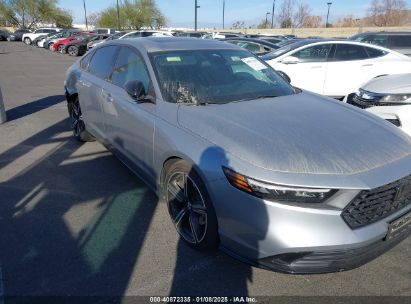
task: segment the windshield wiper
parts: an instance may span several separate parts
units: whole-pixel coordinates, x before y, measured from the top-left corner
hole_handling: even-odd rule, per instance
[[[278,97],[278,95],[261,95],[259,96],[253,97],[241,99],[234,102],[248,101],[251,100],[263,99],[272,98]]]

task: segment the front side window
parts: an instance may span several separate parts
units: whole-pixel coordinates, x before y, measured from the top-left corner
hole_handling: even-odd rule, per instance
[[[363,46],[347,44],[337,44],[335,53],[334,58],[335,61],[348,61],[357,60],[368,59],[368,56]]]
[[[305,48],[291,55],[298,58],[300,62],[323,62],[327,61],[331,48],[332,44],[320,44],[322,45],[317,45]]]
[[[294,89],[286,82],[268,65],[246,51],[240,50],[194,50],[192,51],[178,51],[153,53],[150,57],[155,70],[163,97],[167,102],[189,104],[200,104],[215,103],[219,104],[270,97],[274,97],[294,94]]]
[[[111,79],[113,84],[122,87],[129,81],[133,80],[137,80],[142,82],[147,93],[149,91],[150,83],[150,78],[143,60],[137,53],[130,48],[126,47],[121,47],[118,58],[113,71]]]
[[[99,48],[95,53],[89,65],[89,72],[100,78],[104,79],[108,79],[112,71],[115,60],[116,55],[118,48],[117,46],[109,46],[107,47]]]

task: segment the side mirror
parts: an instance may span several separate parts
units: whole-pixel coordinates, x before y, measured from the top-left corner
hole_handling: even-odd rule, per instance
[[[142,82],[137,80],[131,80],[127,82],[124,87],[127,93],[134,99],[138,101],[144,98],[146,94],[144,86]]]
[[[281,61],[281,63],[286,64],[296,64],[300,62],[298,58],[293,56],[289,56],[285,58]]]
[[[283,72],[281,71],[276,71],[278,75],[279,74],[286,82],[291,83],[291,80],[289,76]]]

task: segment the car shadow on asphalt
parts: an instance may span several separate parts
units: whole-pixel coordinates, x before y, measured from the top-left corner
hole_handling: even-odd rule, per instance
[[[10,179],[0,183],[0,231],[7,232],[0,235],[0,262],[2,269],[6,296],[65,296],[69,295],[86,296],[119,296],[124,295],[155,210],[157,205],[157,200],[154,194],[150,191],[109,153],[87,153],[78,155],[82,145],[72,138],[61,137],[62,128],[68,129],[69,121],[65,119],[42,132],[41,136],[35,135],[23,142],[18,146],[34,147],[45,144],[53,144],[54,148]],[[16,146],[0,156],[1,160],[6,153],[9,165],[23,155]],[[80,206],[92,211],[88,214],[77,211]]]
[[[63,102],[65,99],[65,95],[52,95],[54,96],[49,96],[18,106],[6,111],[7,121],[11,121],[30,115]]]
[[[90,296],[119,298],[124,296],[131,281],[136,263],[141,252],[158,203],[156,195],[151,191],[110,153],[103,150],[90,152],[86,147],[80,151],[83,145],[70,136],[65,136],[69,127],[68,119],[64,119],[0,154],[0,170],[28,154],[41,145],[53,145],[51,149],[20,172],[9,179],[0,183],[0,231],[6,232],[0,235],[0,267],[2,268],[6,297],[37,296]],[[248,283],[252,281],[252,267],[237,261],[220,252],[199,252],[180,240],[176,249],[177,258],[170,287],[170,295],[179,296],[187,295],[198,296],[248,296]]]

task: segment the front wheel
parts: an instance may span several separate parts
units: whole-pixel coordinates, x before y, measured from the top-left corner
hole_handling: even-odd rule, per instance
[[[217,219],[212,203],[205,187],[200,177],[190,165],[184,161],[180,160],[171,165],[166,174],[164,185],[164,192],[169,214],[178,233],[184,240],[192,246],[198,249],[205,250],[215,249],[218,245],[219,241]]]
[[[79,51],[78,47],[74,46],[70,46],[67,51],[70,56],[78,56],[79,52]]]
[[[82,114],[81,107],[79,102],[78,95],[77,97],[73,99],[74,100],[68,102],[68,110],[70,118],[71,123],[71,127],[73,131],[73,136],[78,140],[84,142],[90,141],[94,141],[93,137],[86,129]]]
[[[24,43],[28,45],[31,45],[31,41],[32,42],[30,38],[26,37],[24,40]]]

